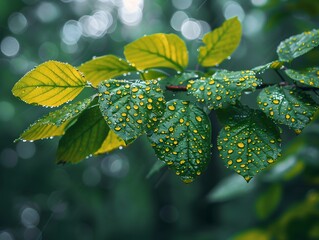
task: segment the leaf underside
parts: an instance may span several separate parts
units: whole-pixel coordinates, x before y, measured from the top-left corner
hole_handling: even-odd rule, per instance
[[[226,20],[221,27],[217,28],[213,31],[204,35],[203,42],[205,45],[199,48],[199,53],[198,60],[201,65],[205,67],[215,66],[220,63],[228,57],[235,51],[239,44],[241,39],[242,30],[241,29],[241,25],[237,17]]]
[[[109,132],[109,128],[106,123],[100,111],[98,106],[94,106],[84,111],[79,117],[76,123],[69,128],[66,132],[64,136],[60,139],[58,148],[57,153],[57,163],[77,163],[98,151]]]
[[[70,123],[74,119],[85,109],[88,107],[92,100],[92,98],[88,98],[84,100],[79,102],[77,102],[72,104],[66,105],[60,109],[49,113],[49,114],[38,120],[34,123],[26,130],[22,133],[18,140],[23,140],[32,141],[56,136],[60,136],[64,134],[66,128]]]
[[[180,176],[185,183],[190,183],[205,170],[210,159],[210,150],[211,130],[210,121],[207,115],[199,108],[187,102],[180,100],[172,100],[166,103],[166,110],[159,124],[149,136],[149,139],[159,159],[163,161]]]
[[[45,106],[55,107],[72,100],[82,91],[86,84],[86,81],[83,75],[75,68],[69,64],[55,61],[48,61],[38,66],[29,72],[16,83],[12,89],[13,95],[19,98],[27,103]]]
[[[280,154],[280,145],[281,141],[280,136],[280,132],[276,125],[268,119],[264,113],[259,110],[254,110],[244,107],[246,108],[234,108],[235,110],[223,109],[224,112],[227,117],[230,112],[232,117],[227,120],[226,124],[219,134],[217,142],[220,155],[226,166],[232,169],[245,178],[246,181],[250,181],[256,174],[260,172],[270,164],[274,162]]]
[[[137,70],[133,67],[126,61],[113,55],[105,55],[107,56],[98,57],[86,62],[79,67],[79,70],[85,74],[87,80],[95,87],[97,87],[100,82],[104,80],[110,79],[125,74],[132,72],[136,72]]]
[[[295,89],[291,87],[286,87],[272,86],[266,88],[262,90],[258,97],[258,104],[260,108],[265,114],[271,118],[276,122],[280,124],[284,124],[294,129],[298,133],[311,121],[314,114],[317,109],[316,104],[311,98],[310,96],[300,90]]]
[[[285,40],[280,43],[277,49],[277,53],[280,61],[291,61],[296,58],[308,52],[319,45],[319,30],[315,29],[314,30],[302,33],[291,37]]]
[[[189,93],[196,97],[198,101],[207,105],[210,110],[215,109],[223,108],[229,104],[235,104],[238,99],[240,98],[242,91],[249,89],[251,91],[255,90],[258,85],[261,84],[261,80],[255,77],[255,71],[229,71],[223,70],[217,72],[210,78],[202,78],[199,80],[191,80],[187,86]]]
[[[170,68],[174,69],[178,71],[182,71],[188,64],[188,52],[184,41],[174,34],[167,34],[160,33],[146,36],[145,36],[125,46],[124,54],[126,58],[130,63],[134,64],[136,68],[140,70],[144,70],[150,68],[158,68],[156,67]]]
[[[111,129],[116,132],[118,136],[127,141],[136,138],[157,125],[161,116],[162,116],[165,109],[165,101],[163,93],[156,80],[144,81],[109,80],[102,82],[99,86],[99,102],[101,111]]]

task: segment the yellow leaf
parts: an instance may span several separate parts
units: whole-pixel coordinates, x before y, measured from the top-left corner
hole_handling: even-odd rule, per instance
[[[86,84],[86,81],[83,75],[75,68],[69,64],[55,61],[47,61],[29,72],[16,83],[12,89],[13,95],[19,98],[27,103],[45,106],[56,107],[64,103],[72,100],[82,91]]]
[[[166,34],[160,33],[158,34],[154,34],[149,36],[145,36],[127,45],[126,45],[124,53],[127,60],[135,65],[137,69],[142,70],[150,68],[161,67],[166,68],[170,68],[174,69],[178,71],[183,71],[188,64],[188,52],[184,41],[174,34]]]
[[[104,80],[105,80],[131,72],[136,71],[137,70],[133,67],[126,61],[113,55],[108,55],[106,56],[98,57],[92,60],[86,62],[79,67],[79,70],[84,73],[88,81],[95,87],[97,87],[100,82]]]
[[[241,36],[241,24],[237,18],[237,17],[226,20],[222,26],[209,33],[204,36],[203,41],[205,45],[199,48],[199,54],[198,58],[199,62],[202,66],[207,67],[214,66],[220,63],[228,57],[235,51],[238,46],[240,42]]]
[[[118,136],[111,130],[110,130],[107,136],[101,146],[99,150],[95,152],[95,155],[107,153],[112,151],[113,150],[118,149],[118,148],[126,146],[126,142]]]
[[[266,231],[259,229],[253,229],[246,231],[237,236],[232,239],[234,240],[270,240],[271,238],[271,236]]]

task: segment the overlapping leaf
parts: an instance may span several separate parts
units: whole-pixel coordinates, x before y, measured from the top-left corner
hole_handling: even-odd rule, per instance
[[[49,113],[49,114],[38,120],[34,123],[26,130],[22,134],[18,140],[24,140],[31,141],[63,135],[65,131],[67,126],[84,110],[88,107],[92,100],[93,99],[89,98],[82,101],[75,103],[67,105],[60,109]]]
[[[152,145],[159,159],[163,161],[180,176],[183,181],[187,183],[192,182],[196,176],[200,175],[206,167],[210,158],[210,148],[211,132],[210,121],[207,115],[199,108],[187,102],[180,100],[172,100],[166,103],[166,110],[159,124],[149,136]]]
[[[86,62],[79,67],[79,70],[84,73],[88,81],[95,87],[97,87],[100,82],[104,80],[110,79],[115,77],[118,76],[132,72],[136,72],[136,69],[133,67],[126,61],[113,55],[105,55],[107,56],[98,57]]]
[[[98,106],[94,106],[84,111],[79,117],[76,123],[69,128],[66,132],[64,136],[60,140],[57,152],[57,163],[75,163],[79,162],[85,158],[97,152],[108,135],[110,129],[107,125],[100,111]]]
[[[317,109],[316,104],[307,94],[299,90],[295,89],[291,87],[286,87],[272,86],[266,88],[262,90],[258,97],[258,103],[261,110],[268,116],[278,123],[287,125],[292,128],[299,132],[312,120],[312,117]]]
[[[186,46],[183,40],[174,34],[167,34],[160,33],[146,36],[145,36],[125,46],[124,54],[127,60],[133,64],[134,64],[137,69],[142,70],[150,68],[162,67],[174,69],[178,71],[182,71],[188,64],[188,54]]]
[[[319,30],[315,29],[314,30],[305,32],[291,37],[285,40],[280,43],[277,49],[277,53],[280,61],[291,61],[296,58],[308,52],[319,45]]]
[[[189,93],[195,96],[199,102],[203,103],[207,105],[209,109],[216,109],[225,107],[228,104],[233,104],[240,98],[242,91],[247,90],[253,91],[261,83],[260,79],[256,78],[254,71],[228,71],[224,70],[215,73],[211,78],[202,78],[199,80],[191,80],[187,86]]]
[[[223,110],[225,115],[232,116],[221,131],[218,137],[218,148],[220,152],[220,156],[225,163],[225,165],[244,177],[247,182],[254,176],[276,160],[280,153],[280,142],[281,142],[279,130],[275,124],[267,118],[265,114],[259,110],[251,110],[250,108],[239,108],[227,109]]]
[[[144,81],[149,80],[161,80],[165,78],[167,78],[168,74],[158,69],[154,70],[152,70],[140,71],[141,79],[146,80]]]
[[[241,25],[237,17],[226,20],[222,25],[222,26],[209,33],[204,36],[203,41],[205,45],[199,48],[199,53],[198,60],[201,65],[205,67],[215,66],[220,63],[228,57],[235,51],[239,44],[241,39]]]
[[[86,84],[86,81],[83,75],[74,67],[68,64],[55,61],[47,61],[29,72],[15,84],[12,90],[13,94],[27,103],[32,104],[55,107],[72,100],[82,91]]]
[[[310,68],[305,69],[301,71],[300,71],[289,69],[288,69],[285,71],[288,76],[295,80],[301,82],[299,83],[305,84],[310,86],[319,88],[319,67],[312,67]]]
[[[142,81],[111,80],[108,80],[101,83],[99,87],[99,102],[102,113],[111,129],[115,131],[118,136],[127,141],[136,138],[157,125],[161,116],[162,116],[165,109],[165,102],[162,91],[158,84],[158,81],[152,80],[146,82]]]
[[[126,142],[117,135],[114,131],[110,130],[109,131],[104,141],[99,149],[94,153],[95,155],[107,153],[119,148],[121,148],[127,146],[128,143]]]

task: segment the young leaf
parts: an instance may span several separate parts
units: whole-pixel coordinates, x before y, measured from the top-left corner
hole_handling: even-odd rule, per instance
[[[189,93],[195,96],[199,102],[206,104],[210,110],[213,109],[223,108],[228,104],[235,104],[240,97],[242,91],[247,90],[253,91],[261,83],[260,79],[256,78],[254,71],[229,71],[224,70],[216,72],[211,78],[202,78],[199,80],[191,80],[187,86]]]
[[[259,95],[257,100],[260,108],[268,116],[278,123],[287,125],[292,128],[298,133],[311,121],[314,114],[317,109],[316,104],[310,97],[310,96],[300,90],[289,87],[270,86],[262,90]]]
[[[166,110],[159,124],[149,136],[149,139],[159,159],[163,161],[180,176],[185,183],[190,183],[199,175],[205,170],[210,158],[210,153],[211,131],[210,121],[207,115],[199,108],[187,102],[180,100],[172,100],[166,103]]]
[[[107,56],[98,57],[91,60],[83,64],[79,67],[79,70],[84,73],[88,81],[95,87],[97,87],[100,82],[104,80],[110,79],[124,74],[132,72],[136,72],[136,69],[133,67],[126,61],[113,55],[105,55]]]
[[[146,82],[138,80],[134,82],[123,80],[108,80],[103,82],[99,86],[99,102],[101,111],[111,129],[116,132],[117,135],[126,141],[136,138],[157,125],[161,116],[162,116],[165,109],[165,102],[163,93],[156,80],[151,80]]]
[[[273,61],[269,63],[259,66],[256,67],[251,70],[254,71],[254,72],[262,74],[263,73],[267,70],[270,69],[281,69],[283,66],[283,62],[281,62],[277,60],[275,61]]]
[[[220,152],[220,156],[224,161],[226,166],[232,169],[245,178],[247,182],[251,180],[251,178],[275,161],[280,154],[280,142],[281,142],[279,130],[275,124],[268,119],[264,113],[259,110],[255,110],[241,107],[243,108],[235,108],[222,110],[224,114],[231,114],[232,117],[228,120],[218,136],[218,148]]]
[[[69,128],[66,132],[64,136],[60,139],[58,148],[57,153],[57,163],[75,163],[79,162],[90,155],[98,151],[109,132],[109,128],[103,118],[100,111],[98,106],[94,106],[84,111],[79,117],[76,123]]]
[[[118,136],[117,136],[115,132],[111,130],[110,129],[104,141],[99,149],[94,153],[95,155],[107,153],[119,148],[121,148],[127,146],[127,143],[122,139]]]
[[[14,96],[18,97],[27,103],[45,106],[56,107],[64,103],[72,100],[82,91],[86,84],[86,81],[83,75],[75,68],[68,64],[55,61],[47,61],[29,72],[15,84],[12,90]]]
[[[305,84],[310,86],[319,88],[319,67],[310,67],[312,68],[307,68],[301,71],[294,70],[290,69],[288,69],[285,71],[288,76],[293,79],[300,82],[300,83]]]
[[[167,34],[159,33],[148,36],[145,36],[125,46],[124,54],[127,60],[135,65],[137,69],[142,70],[150,68],[163,67],[170,68],[174,69],[178,71],[183,71],[188,64],[188,52],[184,41],[174,34]]]
[[[277,53],[280,61],[291,61],[296,58],[308,52],[319,45],[319,30],[315,29],[314,30],[302,33],[291,37],[285,40],[280,43],[277,49]]]
[[[89,98],[82,101],[75,103],[67,105],[60,109],[49,113],[49,114],[38,120],[34,123],[26,130],[22,134],[18,140],[24,140],[31,141],[63,135],[65,131],[67,126],[84,110],[88,107],[92,100],[93,99]]]
[[[198,60],[201,65],[205,67],[215,66],[220,63],[228,57],[235,51],[239,44],[241,39],[241,24],[237,17],[226,20],[222,25],[222,26],[209,33],[204,36],[203,41],[205,45],[199,48],[199,53]]]

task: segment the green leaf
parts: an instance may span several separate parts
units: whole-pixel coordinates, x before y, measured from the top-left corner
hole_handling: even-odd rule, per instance
[[[193,79],[199,78],[199,74],[195,72],[183,72],[183,73],[175,75],[165,79],[164,81],[166,85],[181,85],[188,81],[188,80]]]
[[[83,75],[74,67],[68,64],[55,61],[48,61],[40,65],[29,72],[18,81],[14,86],[12,90],[13,95],[19,98],[27,103],[45,106],[56,107],[64,103],[72,100],[83,90],[86,85],[86,81]]]
[[[253,181],[249,184],[240,176],[236,174],[235,174],[221,180],[212,190],[208,195],[207,197],[209,202],[221,202],[231,200],[237,198],[237,197],[246,195],[253,190],[256,186],[255,182]]]
[[[226,20],[221,27],[217,28],[211,32],[206,34],[203,39],[205,46],[199,47],[199,53],[198,60],[201,65],[205,67],[215,66],[220,63],[228,57],[235,51],[238,46],[240,42],[242,33],[241,24],[237,17]]]
[[[105,55],[107,56],[98,57],[86,62],[79,67],[79,70],[84,73],[88,81],[95,87],[97,87],[100,82],[104,80],[110,79],[125,74],[132,72],[136,72],[137,70],[133,67],[125,60],[117,57],[113,55]]]
[[[146,82],[138,80],[133,82],[124,80],[109,80],[102,82],[99,86],[99,102],[101,111],[111,129],[116,132],[117,135],[126,141],[136,138],[152,128],[158,124],[159,118],[163,115],[165,108],[165,102],[163,93],[156,80],[151,80]]]
[[[142,70],[150,68],[162,67],[166,68],[170,68],[174,69],[178,71],[183,71],[188,64],[188,52],[184,41],[174,34],[167,34],[159,33],[148,36],[145,36],[125,46],[124,54],[126,58],[130,63],[134,64],[137,69]]]
[[[264,113],[259,110],[253,110],[246,107],[237,108],[234,107],[230,109],[223,109],[222,114],[232,116],[228,120],[218,136],[218,148],[220,152],[220,156],[225,163],[225,165],[244,177],[246,181],[250,181],[253,176],[260,172],[270,164],[275,162],[281,151],[280,146],[281,139],[279,130],[276,125],[269,120]]]
[[[257,73],[261,74],[265,72],[266,70],[271,69],[276,69],[278,70],[282,68],[283,66],[283,62],[281,62],[277,60],[275,61],[273,61],[269,63],[259,66],[256,67],[251,70],[254,71]]]
[[[279,205],[282,195],[282,189],[281,185],[277,184],[273,184],[264,192],[259,197],[256,203],[256,212],[259,219],[263,220],[269,217]]]
[[[60,139],[58,148],[57,153],[57,163],[76,163],[93,154],[98,151],[102,144],[105,139],[109,133],[109,128],[106,123],[102,116],[98,106],[94,106],[84,111],[79,117],[76,123],[69,128],[66,132],[64,136]]]
[[[146,177],[146,178],[150,178],[152,176],[156,173],[158,172],[166,166],[166,164],[164,162],[160,161],[156,161],[153,165],[149,172],[148,173]]]
[[[319,88],[319,67],[310,67],[312,68],[307,68],[301,71],[294,70],[290,69],[288,69],[285,71],[288,76],[293,79],[300,82],[300,83],[305,84],[310,86]]]
[[[189,93],[195,96],[199,102],[206,104],[210,110],[213,109],[223,108],[229,104],[235,104],[238,99],[240,98],[242,91],[247,90],[253,91],[261,83],[260,79],[256,78],[254,71],[229,71],[223,70],[217,72],[210,78],[202,78],[199,80],[191,80],[187,86]]]
[[[210,158],[211,127],[209,118],[201,109],[187,102],[180,100],[172,100],[166,103],[166,110],[159,124],[149,136],[149,139],[159,159],[163,161],[180,176],[185,183],[190,183],[205,170]]]
[[[156,69],[157,70],[150,70],[142,71],[140,72],[141,78],[142,79],[145,81],[150,80],[161,80],[165,78],[167,78],[168,74],[160,70]]]
[[[68,125],[84,110],[88,107],[92,100],[93,99],[89,98],[82,101],[75,103],[67,105],[60,109],[49,113],[49,114],[38,120],[34,123],[26,130],[21,135],[18,140],[22,140],[31,141],[63,135]]]
[[[287,125],[293,129],[298,133],[311,121],[314,114],[317,109],[316,104],[309,95],[300,90],[289,87],[270,86],[266,88],[261,91],[258,97],[258,104],[260,108],[263,112],[277,123]]]
[[[295,35],[285,40],[280,43],[277,49],[277,53],[280,61],[291,61],[296,58],[308,52],[319,45],[319,30],[315,29],[314,30],[305,32],[301,34]]]

